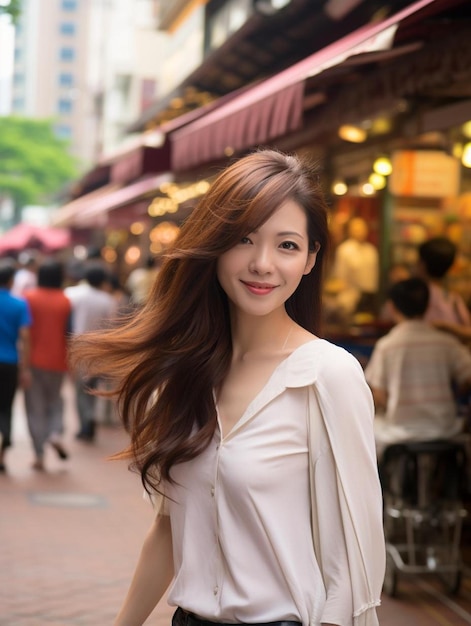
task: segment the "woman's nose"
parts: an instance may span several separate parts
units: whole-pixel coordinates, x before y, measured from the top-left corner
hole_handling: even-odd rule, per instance
[[[253,272],[259,274],[263,274],[271,272],[273,268],[273,260],[271,252],[265,247],[260,247],[258,248],[254,246],[252,257],[250,262],[249,269]]]

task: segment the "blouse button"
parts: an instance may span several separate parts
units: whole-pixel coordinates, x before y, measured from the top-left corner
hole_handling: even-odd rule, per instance
[[[214,497],[215,492],[215,488],[213,487],[211,487],[210,493],[211,491],[211,496]]]
[[[215,586],[213,590],[213,594],[216,595],[217,595],[219,590],[218,586]]]

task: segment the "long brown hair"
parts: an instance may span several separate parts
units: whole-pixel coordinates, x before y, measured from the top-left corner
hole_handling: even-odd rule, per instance
[[[171,465],[192,459],[203,451],[210,441],[217,423],[213,391],[221,385],[228,371],[232,353],[228,300],[216,278],[217,258],[263,224],[285,200],[292,199],[305,209],[308,220],[309,248],[313,250],[321,244],[314,269],[303,277],[296,291],[286,303],[287,312],[296,322],[312,333],[319,333],[323,268],[328,246],[327,212],[315,167],[297,157],[270,150],[261,150],[240,159],[221,173],[183,226],[174,246],[167,254],[146,305],[134,319],[121,328],[83,335],[73,343],[72,361],[92,374],[105,374],[114,381],[120,414],[131,439],[131,445],[118,456],[132,459],[131,468],[140,472],[145,489],[157,489],[161,478],[171,481]]]

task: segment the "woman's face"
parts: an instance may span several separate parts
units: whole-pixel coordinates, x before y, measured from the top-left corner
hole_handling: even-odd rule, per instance
[[[235,246],[220,256],[217,265],[217,276],[221,286],[234,307],[244,313],[257,316],[264,316],[282,307],[298,286],[303,275],[308,274],[314,266],[317,253],[309,250],[307,219],[305,212],[299,204],[292,200],[286,200],[258,230],[248,234]]]

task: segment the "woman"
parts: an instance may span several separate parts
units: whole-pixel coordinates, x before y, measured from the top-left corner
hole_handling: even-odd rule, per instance
[[[223,623],[370,626],[377,624],[375,608],[379,601],[384,565],[381,501],[374,448],[372,399],[358,362],[345,351],[317,337],[320,315],[321,281],[328,240],[326,213],[315,171],[294,157],[263,150],[240,160],[222,172],[183,227],[174,248],[168,253],[149,299],[137,318],[123,329],[86,337],[76,348],[76,359],[85,360],[94,373],[105,370],[116,379],[120,410],[132,441],[125,455],[131,457],[153,499],[157,515],[145,541],[129,593],[114,625],[141,626],[172,581],[168,599],[177,608],[174,625],[207,626],[207,622]]]

